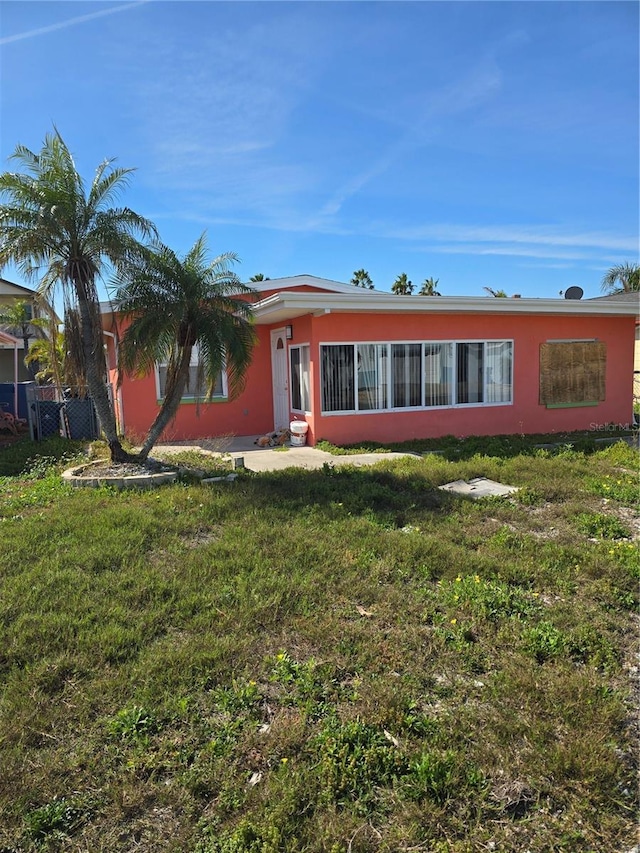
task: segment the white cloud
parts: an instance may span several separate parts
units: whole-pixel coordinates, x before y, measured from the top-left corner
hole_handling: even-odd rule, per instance
[[[135,0],[135,2],[127,3],[123,5],[112,7],[61,21],[50,25],[34,29],[24,32],[0,38],[0,46],[23,40],[32,38],[61,30],[105,16],[124,11],[143,5],[150,2],[150,0]]]
[[[634,253],[638,252],[638,237],[614,235],[601,232],[586,232],[568,233],[552,226],[477,226],[446,224],[439,224],[396,229],[391,229],[386,236],[413,241],[427,240],[432,241],[445,241],[468,244],[487,243],[506,243],[536,245],[544,245],[548,247],[581,247],[585,248],[615,250]]]

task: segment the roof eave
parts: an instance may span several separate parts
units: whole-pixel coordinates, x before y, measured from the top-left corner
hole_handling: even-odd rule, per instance
[[[398,296],[378,292],[369,299],[362,295],[279,292],[253,305],[257,324],[267,324],[308,314],[335,313],[387,313],[398,314],[415,313],[434,314],[449,313],[472,314],[539,314],[581,316],[635,316],[638,312],[636,306],[625,304],[579,302],[575,300],[513,298],[499,299],[488,297],[451,297]]]

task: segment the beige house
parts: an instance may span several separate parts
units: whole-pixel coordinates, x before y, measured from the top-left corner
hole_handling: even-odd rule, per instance
[[[19,285],[0,277],[0,315],[11,305],[18,301],[26,301],[31,307],[33,318],[48,316],[35,290]],[[15,345],[8,340],[0,339],[0,382],[14,382],[15,370]],[[21,328],[6,324],[0,323],[0,330],[18,341],[17,348],[18,382],[27,381],[31,378],[27,368],[24,363],[25,352]],[[30,337],[43,337],[45,333],[40,329],[31,326]]]

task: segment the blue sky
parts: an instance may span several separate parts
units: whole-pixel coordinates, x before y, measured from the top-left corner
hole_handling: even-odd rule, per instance
[[[553,297],[573,284],[583,286],[586,296],[599,295],[602,274],[615,263],[637,260],[639,223],[638,60],[639,5],[634,2],[454,2],[36,2],[3,0],[0,15],[1,80],[0,139],[2,170],[18,142],[36,151],[55,122],[87,181],[105,156],[136,169],[125,203],[157,223],[162,240],[182,254],[205,229],[213,252],[235,251],[243,261],[235,270],[245,280],[258,271],[273,278],[306,273],[347,282],[356,268],[366,267],[378,289],[389,290],[398,273],[405,272],[416,285],[433,275],[444,295],[485,295],[484,286],[526,296]]]

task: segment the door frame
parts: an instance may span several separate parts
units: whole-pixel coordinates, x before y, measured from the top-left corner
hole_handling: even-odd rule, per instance
[[[288,352],[285,327],[270,330],[271,352],[272,384],[273,408],[273,418],[274,430],[288,428],[290,410],[289,387]],[[277,358],[282,358],[283,372],[283,381],[280,385],[277,373]],[[281,350],[277,349],[277,340],[282,338],[283,346]]]

